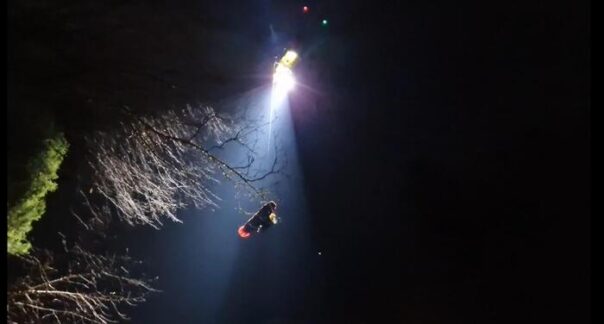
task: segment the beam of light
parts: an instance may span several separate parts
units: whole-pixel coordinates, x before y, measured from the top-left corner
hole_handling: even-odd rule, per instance
[[[275,155],[279,155],[279,173],[254,183],[259,188],[266,188],[270,193],[270,198],[279,202],[280,206],[275,227],[258,235],[240,226],[250,217],[242,211],[255,212],[262,203],[258,197],[251,195],[225,181],[215,184],[215,193],[223,199],[213,214],[196,215],[186,222],[186,235],[177,235],[173,240],[178,240],[180,253],[169,255],[182,264],[184,271],[171,278],[178,284],[183,286],[183,293],[189,296],[183,306],[175,306],[177,311],[181,311],[213,323],[230,323],[243,322],[248,314],[242,301],[253,300],[251,305],[260,312],[271,311],[272,290],[285,295],[289,289],[304,291],[308,289],[304,282],[296,279],[306,276],[306,268],[315,269],[316,260],[309,263],[309,250],[316,258],[316,249],[310,239],[309,230],[310,219],[306,206],[303,175],[298,165],[297,146],[289,104],[295,97],[273,96],[273,84],[265,84],[261,87],[222,100],[217,109],[242,120],[244,126],[248,124],[254,131],[243,134],[243,139],[250,150],[233,141],[213,153],[236,166],[246,165],[251,155],[255,160],[250,172],[251,177],[270,169]],[[269,106],[274,108],[270,152],[266,153]],[[284,269],[273,276],[259,278],[257,274],[268,269]],[[283,302],[277,308],[295,312],[296,306]],[[297,83],[296,89],[304,85]]]
[[[251,153],[254,158],[253,176],[256,171],[270,170],[275,155],[279,156],[279,173],[255,183],[257,187],[265,189],[269,192],[270,199],[278,202],[277,225],[265,232],[258,234],[239,228],[250,216],[236,210],[254,213],[263,204],[258,197],[241,194],[229,184],[216,184],[224,190],[219,192],[225,199],[220,205],[219,218],[201,217],[208,222],[199,228],[199,235],[191,238],[191,242],[202,240],[202,253],[196,256],[199,267],[191,271],[192,275],[199,273],[202,278],[194,279],[202,282],[191,294],[206,291],[212,291],[210,295],[198,293],[206,297],[194,307],[196,314],[207,313],[208,321],[230,323],[245,322],[260,314],[272,314],[276,308],[286,312],[296,312],[298,306],[289,300],[274,301],[274,294],[285,295],[293,290],[313,295],[314,291],[302,278],[319,278],[323,256],[317,256],[318,249],[310,234],[311,218],[306,199],[303,173],[299,161],[293,112],[289,102],[296,103],[297,96],[278,96],[273,91],[274,84],[265,84],[261,88],[224,101],[221,110],[237,116],[242,115],[259,128],[245,137],[245,142],[252,148],[253,154],[235,143],[218,152],[225,159],[236,165],[245,165]],[[273,109],[270,153],[266,151],[269,108]],[[268,276],[258,276],[268,269],[279,269]],[[296,91],[305,85],[301,82],[296,82]],[[232,253],[224,253],[225,246],[233,249]],[[229,257],[228,261],[223,261],[224,257]]]
[[[290,91],[295,87],[295,79],[293,73],[289,68],[282,64],[278,64],[275,70],[273,77],[273,88],[272,92],[275,99],[282,100],[287,94]]]
[[[278,63],[275,69],[275,72],[273,76],[273,83],[271,92],[269,120],[269,126],[267,146],[270,152],[270,141],[272,134],[272,126],[275,110],[282,105],[287,98],[287,94],[294,89],[296,82],[292,71],[284,64]],[[295,61],[297,57],[297,53],[288,50],[282,61],[287,62],[291,62]]]

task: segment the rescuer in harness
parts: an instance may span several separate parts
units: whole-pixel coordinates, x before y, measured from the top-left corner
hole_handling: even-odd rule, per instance
[[[238,233],[242,238],[246,238],[252,235],[252,233],[257,233],[265,230],[279,222],[279,219],[275,213],[277,206],[273,200],[267,203],[255,214],[243,225],[238,229]]]

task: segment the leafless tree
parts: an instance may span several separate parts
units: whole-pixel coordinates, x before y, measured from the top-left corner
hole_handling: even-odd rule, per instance
[[[106,255],[96,255],[76,246],[66,250],[67,254],[58,256],[49,252],[37,250],[29,256],[20,257],[27,274],[18,278],[7,290],[7,323],[114,323],[128,318],[119,308],[135,306],[145,301],[149,294],[159,291],[151,287],[152,279],[147,279],[135,272],[137,262],[126,256]]]
[[[216,207],[220,198],[214,193],[213,186],[223,179],[232,181],[235,186],[261,199],[266,199],[267,192],[255,184],[278,171],[280,164],[276,153],[271,166],[259,169],[255,163],[254,135],[260,129],[258,123],[217,114],[212,108],[204,106],[194,107],[188,106],[184,109],[167,111],[158,116],[138,116],[127,107],[123,109],[129,117],[118,129],[110,132],[100,132],[87,140],[92,152],[90,164],[94,172],[92,189],[81,192],[90,210],[97,220],[102,219],[102,214],[107,214],[108,207],[115,211],[119,218],[132,225],[143,224],[159,228],[164,218],[179,222],[176,211],[191,204],[197,208]],[[219,153],[228,145],[237,147],[245,152],[245,161],[229,161]],[[105,203],[91,203],[91,194],[98,194]]]

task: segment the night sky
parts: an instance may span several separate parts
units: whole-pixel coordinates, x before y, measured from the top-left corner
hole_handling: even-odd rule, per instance
[[[122,227],[116,246],[128,246],[133,255],[145,261],[163,291],[130,312],[133,323],[584,323],[589,320],[590,252],[590,50],[589,5],[581,1],[307,1],[186,1],[91,1],[62,11],[32,4],[29,10],[16,10],[16,17],[43,17],[26,23],[20,18],[9,31],[9,76],[15,105],[45,102],[68,130],[76,148],[68,160],[59,185],[62,192],[50,196],[48,218],[39,222],[59,231],[63,212],[72,202],[79,165],[77,139],[89,126],[112,120],[106,107],[125,103],[151,110],[190,101],[228,102],[270,82],[271,61],[286,46],[298,46],[303,58],[297,72],[301,84],[290,96],[290,153],[297,157],[294,179],[277,188],[284,225],[245,242],[234,235],[241,218],[234,213],[232,192],[224,188],[223,208],[213,214],[189,209],[182,214],[183,224],[168,224],[161,230]],[[304,4],[311,8],[309,18],[301,15]],[[142,71],[157,78],[141,77],[130,71]],[[277,34],[272,40],[269,24]],[[319,26],[324,17],[330,24]]]

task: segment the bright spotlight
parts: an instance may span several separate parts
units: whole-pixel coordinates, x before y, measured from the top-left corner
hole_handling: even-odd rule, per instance
[[[295,79],[291,70],[282,64],[278,64],[275,70],[273,77],[273,86],[275,90],[281,92],[286,93],[290,91],[294,88],[295,84]]]
[[[298,55],[295,51],[291,50],[288,50],[282,58],[280,62],[282,64],[291,69],[296,61],[298,57]]]
[[[298,60],[298,53],[292,50],[288,50],[279,61],[275,63],[275,67],[273,77],[273,84],[271,96],[271,119],[272,117],[272,113],[275,108],[281,106],[281,103],[286,99],[289,92],[294,89],[296,82],[292,70]]]

